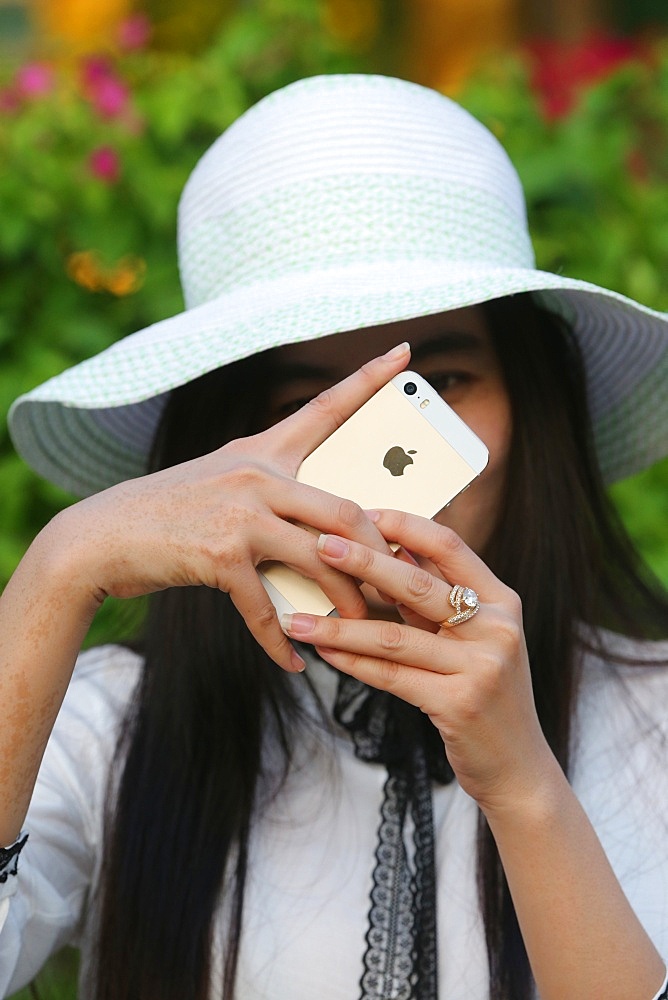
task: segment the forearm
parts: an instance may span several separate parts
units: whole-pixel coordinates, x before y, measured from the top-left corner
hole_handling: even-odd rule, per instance
[[[0,655],[0,689],[3,693],[0,726],[0,846],[10,844],[17,837],[25,817],[44,750],[68,685],[75,660],[99,602],[74,573],[67,535],[61,520],[56,519],[35,540],[0,598],[0,634],[3,640]]]
[[[555,761],[548,769],[540,790],[530,801],[487,813],[487,818],[500,853],[541,1000],[652,1000],[665,974],[664,963],[636,917],[617,880],[591,824]]]

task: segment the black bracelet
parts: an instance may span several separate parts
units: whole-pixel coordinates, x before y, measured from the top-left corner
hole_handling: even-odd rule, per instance
[[[0,848],[0,883],[6,882],[9,875],[16,876],[18,868],[18,857],[26,843],[28,839],[28,833],[22,839],[18,840],[9,848]],[[9,864],[13,861],[13,867],[9,868]]]

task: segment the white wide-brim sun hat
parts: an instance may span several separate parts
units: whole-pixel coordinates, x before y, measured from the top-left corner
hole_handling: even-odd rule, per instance
[[[589,283],[536,270],[520,181],[504,149],[487,129],[449,98],[415,84],[382,76],[330,75],[301,80],[261,100],[232,125],[200,159],[186,186],[179,206],[179,259],[186,311],[124,338],[98,355],[66,371],[19,398],[10,411],[10,430],[17,450],[38,473],[80,497],[144,473],[154,432],[169,391],[211,370],[272,347],[463,307],[519,292],[534,292],[572,324],[584,355],[596,442],[604,475],[610,482],[640,470],[668,453],[668,317]]]

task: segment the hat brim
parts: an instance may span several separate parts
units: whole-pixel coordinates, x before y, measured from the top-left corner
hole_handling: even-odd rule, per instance
[[[168,391],[217,368],[269,348],[468,306],[519,292],[541,293],[570,321],[581,345],[587,370],[590,405],[601,464],[608,482],[619,479],[651,464],[668,453],[668,317],[592,284],[533,269],[470,266],[445,260],[410,260],[331,268],[240,288],[130,335],[94,357],[63,372],[16,400],[10,412],[10,430],[16,448],[38,473],[75,495],[85,496],[145,472],[147,455]]]

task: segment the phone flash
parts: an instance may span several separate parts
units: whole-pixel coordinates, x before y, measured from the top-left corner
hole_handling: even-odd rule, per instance
[[[429,399],[424,399],[420,404],[420,409],[425,409],[429,404]]]

